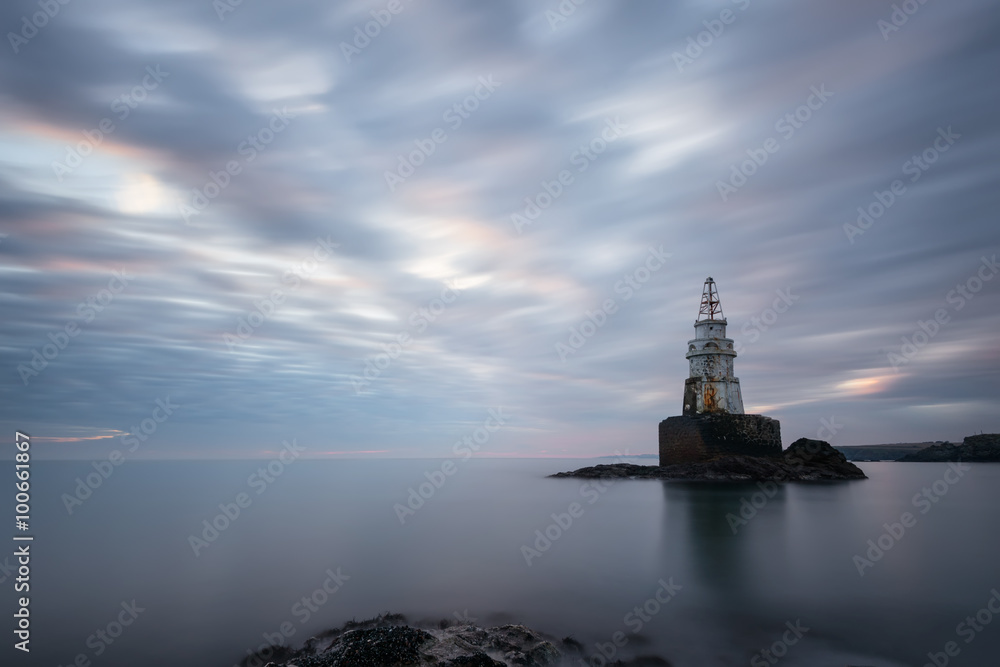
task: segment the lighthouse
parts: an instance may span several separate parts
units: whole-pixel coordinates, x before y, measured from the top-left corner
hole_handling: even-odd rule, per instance
[[[689,376],[685,381],[683,400],[683,415],[697,415],[705,413],[720,413],[743,414],[744,410],[739,381],[734,375],[734,360],[737,354],[734,348],[734,341],[726,336],[727,321],[724,316],[715,282],[712,277],[708,277],[704,284],[700,309],[694,325],[696,338],[689,340],[686,356],[689,362]]]
[[[698,316],[694,324],[695,337],[688,341],[686,356],[689,362],[689,376],[684,383],[682,415],[665,418],[659,425],[659,453],[661,466],[712,460],[720,456],[781,457],[782,447],[779,421],[763,415],[745,414],[739,379],[734,376],[734,361],[737,355],[733,340],[726,336],[727,321],[723,313],[715,281],[710,276],[704,283]]]

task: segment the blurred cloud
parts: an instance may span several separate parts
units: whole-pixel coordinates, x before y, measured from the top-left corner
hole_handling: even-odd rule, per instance
[[[181,406],[143,448],[142,456],[253,456],[292,436],[329,455],[440,456],[491,407],[503,406],[511,420],[487,455],[585,455],[656,450],[656,422],[680,411],[686,348],[705,276],[717,279],[732,336],[744,346],[736,365],[748,407],[782,419],[785,441],[814,434],[832,414],[842,425],[834,444],[957,439],[974,432],[1000,430],[995,398],[1000,392],[1000,279],[957,298],[998,251],[997,126],[1000,9],[986,0],[928,3],[886,39],[878,25],[892,8],[860,2],[585,3],[557,21],[558,2],[409,3],[348,59],[344,53],[385,2],[241,4],[221,16],[204,0],[70,3],[24,40],[36,3],[17,0],[0,7],[0,27],[22,37],[0,57],[0,321],[0,424],[35,434],[50,457],[86,457],[111,448],[165,396]],[[621,306],[577,352],[562,361],[555,346],[610,297]],[[573,177],[520,235],[510,219],[566,170]],[[898,178],[907,188],[859,237],[844,230]],[[672,255],[627,301],[616,286],[644,263],[650,245]],[[351,380],[404,332],[410,341],[363,392]],[[900,367],[890,360],[940,308],[950,319]],[[904,165],[929,148],[944,127],[961,136],[914,180]],[[725,201],[718,188],[771,138],[778,146]],[[822,85],[833,94],[788,136],[779,125]],[[575,160],[615,118],[628,129],[592,159]],[[708,29],[701,53],[681,69],[675,56]],[[187,223],[181,209],[196,189],[212,197]],[[779,289],[795,293],[795,303],[774,318],[768,312]],[[109,301],[102,295],[117,270],[135,276]],[[460,286],[460,296],[437,314],[433,304],[448,284]],[[411,161],[414,173],[391,190],[384,175]],[[737,17],[715,36],[707,25],[728,9]],[[226,342],[244,320],[253,333],[234,347]],[[487,96],[466,102],[489,77],[501,84]],[[316,260],[318,238],[337,245],[327,259]],[[275,113],[291,116],[281,132],[268,128]]]

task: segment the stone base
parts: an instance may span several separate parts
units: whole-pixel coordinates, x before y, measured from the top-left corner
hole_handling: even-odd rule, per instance
[[[722,455],[740,455],[764,457],[782,457],[780,421],[761,415],[718,413],[706,413],[699,415],[689,415],[671,417],[659,423],[659,462],[661,466],[682,463],[705,461]]]

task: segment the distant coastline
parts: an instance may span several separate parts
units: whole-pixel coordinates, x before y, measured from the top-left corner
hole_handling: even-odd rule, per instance
[[[940,462],[1000,462],[1000,434],[980,434],[965,437],[961,444],[944,441],[917,443],[903,443],[867,446],[851,446],[837,447],[850,461]]]

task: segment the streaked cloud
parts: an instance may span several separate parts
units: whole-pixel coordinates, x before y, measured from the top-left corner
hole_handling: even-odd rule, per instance
[[[0,62],[0,348],[7,379],[0,387],[1,423],[33,434],[51,456],[85,456],[108,449],[166,396],[181,406],[143,446],[143,456],[235,456],[265,453],[290,436],[327,455],[446,456],[454,439],[496,405],[510,413],[510,425],[489,444],[493,455],[583,455],[656,450],[656,422],[680,411],[686,348],[704,277],[717,279],[732,335],[744,346],[736,364],[747,406],[780,418],[787,441],[814,434],[832,414],[841,425],[835,444],[959,438],[976,431],[1000,431],[995,401],[1000,382],[1000,285],[988,268],[997,250],[997,72],[1000,11],[986,0],[929,3],[886,40],[878,27],[887,7],[865,3],[586,3],[553,24],[558,2],[409,4],[348,60],[342,49],[383,3],[241,4],[220,18],[209,2],[106,1],[68,6]],[[858,237],[844,232],[857,216],[948,128],[961,136]],[[609,298],[620,306],[578,352],[562,361],[555,346]],[[681,71],[674,55],[727,7],[739,16]],[[574,178],[521,234],[510,219],[565,170]],[[650,245],[672,255],[628,300],[615,287],[642,264]],[[725,202],[717,187],[773,137],[779,146]],[[384,176],[441,128],[447,136],[392,190]],[[778,124],[821,85],[833,94],[787,137]],[[403,333],[409,341],[362,392],[353,380]],[[901,366],[891,360],[941,308],[949,317]],[[628,129],[593,159],[572,160],[616,118]],[[0,7],[0,25],[15,32],[38,5],[20,0]],[[180,209],[197,191],[216,194],[186,223]],[[101,297],[116,270],[135,276],[110,302]],[[500,86],[470,106],[463,103],[490,76]],[[233,347],[225,339],[252,317],[252,333]],[[438,313],[435,302],[452,285],[460,295]],[[797,297],[781,314],[773,306],[781,289]],[[320,262],[314,253],[320,238],[336,249]],[[279,133],[267,128],[279,112],[291,118]],[[23,379],[37,352],[45,367]],[[103,118],[115,126],[96,139]],[[77,152],[80,165],[58,169]]]

